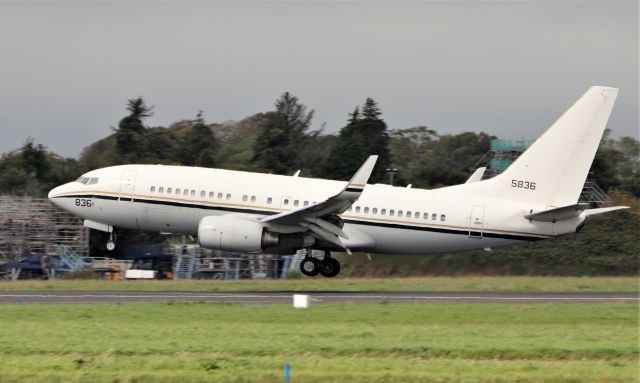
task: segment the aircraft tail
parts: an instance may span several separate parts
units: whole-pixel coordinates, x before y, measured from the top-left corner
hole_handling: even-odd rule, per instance
[[[549,207],[562,207],[576,204],[590,168],[618,93],[618,89],[609,87],[593,86],[579,99],[513,163],[502,173],[493,180],[500,189],[498,193],[501,198],[528,202]]]

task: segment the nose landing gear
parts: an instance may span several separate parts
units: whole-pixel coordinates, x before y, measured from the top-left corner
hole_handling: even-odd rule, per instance
[[[304,275],[313,277],[319,274],[325,277],[334,277],[338,275],[341,269],[339,261],[331,257],[330,251],[325,251],[324,259],[320,260],[311,256],[311,251],[307,250],[307,255],[300,264],[300,270]]]
[[[109,239],[106,244],[106,248],[108,251],[112,251],[115,249],[116,245],[116,237],[114,232],[111,232],[109,238]]]

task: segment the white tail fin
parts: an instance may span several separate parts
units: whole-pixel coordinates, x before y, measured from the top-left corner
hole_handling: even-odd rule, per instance
[[[537,205],[545,205],[549,207],[558,207],[576,204],[579,197],[605,128],[618,92],[616,88],[593,86],[547,130],[510,166],[506,170],[494,179],[495,185],[500,188],[499,195],[503,198],[530,202]]]

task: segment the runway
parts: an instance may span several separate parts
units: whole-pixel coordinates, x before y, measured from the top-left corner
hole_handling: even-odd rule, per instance
[[[580,292],[484,292],[472,291],[442,292],[372,291],[362,292],[340,291],[281,291],[273,292],[251,291],[201,292],[151,291],[0,291],[0,304],[26,304],[45,303],[49,304],[94,303],[155,302],[171,301],[188,302],[200,301],[205,302],[221,302],[247,304],[291,304],[293,294],[308,294],[312,304],[365,303],[379,303],[383,302],[404,303],[452,302],[477,303],[586,303],[609,302],[640,302],[640,293],[629,291],[608,292],[602,291]]]

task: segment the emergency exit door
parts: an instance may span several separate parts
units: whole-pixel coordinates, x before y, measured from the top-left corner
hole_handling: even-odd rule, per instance
[[[471,212],[469,222],[469,238],[476,238],[483,239],[484,219],[485,210],[484,206],[473,206]]]

